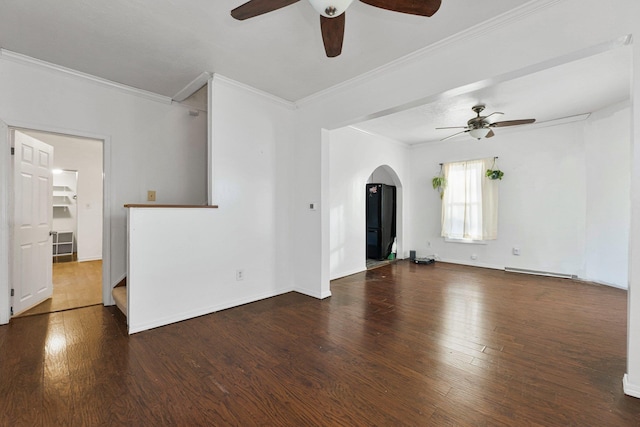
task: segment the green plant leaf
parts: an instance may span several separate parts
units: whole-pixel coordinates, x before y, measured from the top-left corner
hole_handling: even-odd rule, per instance
[[[494,170],[488,169],[485,174],[485,176],[492,180],[496,180],[497,179],[502,180],[502,178],[504,175],[504,173],[500,170]]]

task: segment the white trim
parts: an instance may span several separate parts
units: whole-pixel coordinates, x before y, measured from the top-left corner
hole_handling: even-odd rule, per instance
[[[15,120],[5,119],[11,128],[19,130],[31,130],[36,131],[56,134],[64,136],[71,136],[81,138],[98,140],[102,142],[110,137],[101,134],[97,134],[80,130],[63,128],[41,124]]]
[[[10,204],[11,190],[10,186],[11,178],[11,160],[10,148],[11,144],[9,127],[0,119],[0,131],[5,131],[6,145],[0,145],[0,237],[0,278],[0,303],[5,297],[8,304],[0,304],[0,325],[9,323],[11,302],[10,291],[10,240],[11,232],[9,211],[11,203]]]
[[[214,205],[214,186],[213,179],[214,175],[213,170],[214,166],[213,157],[214,137],[213,130],[213,111],[214,93],[213,76],[211,76],[208,82],[207,110],[207,184],[206,188],[207,194],[207,205]]]
[[[504,267],[495,265],[478,262],[469,262],[451,259],[441,258],[437,255],[426,256],[429,258],[434,258],[438,262],[448,263],[452,264],[468,266],[475,267],[484,268],[496,270],[504,270]]]
[[[41,68],[65,74],[68,76],[100,85],[106,87],[165,104],[171,104],[173,100],[169,97],[108,80],[86,73],[58,65],[0,48],[0,58],[10,60],[17,63],[35,66]]]
[[[482,240],[462,239],[445,237],[444,240],[445,243],[458,243],[462,244],[481,245],[488,245],[489,240]]]
[[[90,257],[86,258],[79,258],[78,257],[77,262],[85,262],[98,261],[102,260],[102,257]]]
[[[625,394],[636,398],[640,398],[640,385],[630,383],[628,378],[628,374],[625,373],[623,377],[623,390]]]
[[[324,299],[329,297],[332,295],[330,290],[328,291],[321,292],[317,292],[317,290],[311,290],[307,289],[295,288],[293,291],[304,295],[319,299]]]
[[[466,40],[475,38],[501,27],[524,18],[529,15],[536,13],[540,10],[554,5],[564,0],[533,0],[523,5],[464,30],[404,56],[372,70],[359,75],[355,77],[303,98],[295,102],[299,107],[312,103],[335,92],[339,92],[352,85],[360,84],[376,78],[381,75],[403,66],[407,63],[428,55],[435,50],[441,49],[451,44]]]
[[[597,280],[593,280],[586,278],[582,278],[578,277],[574,279],[577,280],[587,283],[595,284],[603,286],[606,286],[628,291],[628,285],[626,286],[608,282]]]
[[[103,304],[106,306],[115,304],[111,294],[111,288],[116,284],[111,284],[111,224],[110,220],[112,216],[110,211],[111,207],[111,187],[110,183],[111,171],[111,140],[110,136],[72,129],[61,128],[19,121],[5,120],[8,126],[13,129],[25,129],[83,138],[99,140],[102,144],[103,170],[103,205],[102,252],[102,286]],[[5,187],[9,192],[13,190],[9,186],[10,181],[5,180],[10,172],[8,171],[0,176],[0,196]],[[8,203],[8,198],[6,204],[3,199],[3,211],[14,202]],[[3,307],[0,307],[0,324],[2,324]],[[10,297],[7,306],[7,313],[9,313],[10,302]],[[7,263],[11,263],[10,256],[7,259]],[[0,265],[0,273],[4,273],[2,269]],[[0,147],[0,150],[7,151],[7,150]],[[2,158],[2,154],[0,154],[0,161]],[[10,251],[7,255],[11,255]]]
[[[330,281],[336,280],[345,277],[367,271],[366,265],[364,268],[360,268],[349,270],[345,272],[341,272],[337,273],[334,277],[330,277]]]
[[[289,109],[293,110],[297,109],[297,104],[293,102],[281,98],[269,93],[239,82],[223,76],[219,74],[215,73],[213,76],[213,81],[217,83],[225,84],[227,86],[241,89],[259,96],[274,103]]]
[[[292,289],[279,289],[272,292],[259,294],[246,297],[222,304],[217,304],[181,313],[173,313],[161,319],[157,319],[152,322],[131,325],[130,321],[130,317],[126,317],[129,324],[128,331],[129,335],[154,328],[163,326],[204,315],[212,314],[219,311],[239,306],[273,297],[287,293],[292,291]]]
[[[173,96],[173,101],[181,102],[188,98],[208,83],[212,76],[210,72],[203,72],[186,86],[181,90]]]

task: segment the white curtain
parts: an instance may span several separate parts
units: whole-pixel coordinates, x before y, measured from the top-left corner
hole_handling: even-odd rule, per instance
[[[498,203],[498,182],[485,176],[486,169],[491,169],[494,159],[490,158],[462,162],[448,163],[444,165],[444,175],[447,181],[442,204],[442,236],[450,239],[493,240],[497,238]]]

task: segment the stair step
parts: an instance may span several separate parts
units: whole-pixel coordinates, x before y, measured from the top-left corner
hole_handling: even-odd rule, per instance
[[[112,289],[112,295],[117,307],[122,311],[125,316],[127,316],[127,286],[120,286]]]

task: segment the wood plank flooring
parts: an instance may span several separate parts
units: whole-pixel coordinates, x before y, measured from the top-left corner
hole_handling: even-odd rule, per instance
[[[320,300],[292,293],[137,334],[128,337],[123,315],[115,308],[93,307],[15,319],[0,328],[0,426],[106,425],[155,426],[167,425],[300,426],[640,426],[640,400],[623,395],[622,382],[626,361],[626,291],[568,280],[536,277],[441,263],[425,266],[402,261],[332,282],[332,297]]]
[[[65,262],[54,262],[52,274],[53,288],[53,294],[51,298],[36,306],[20,314],[20,316],[28,316],[36,314],[48,313],[93,305],[102,303],[102,260],[79,262],[75,261]]]

